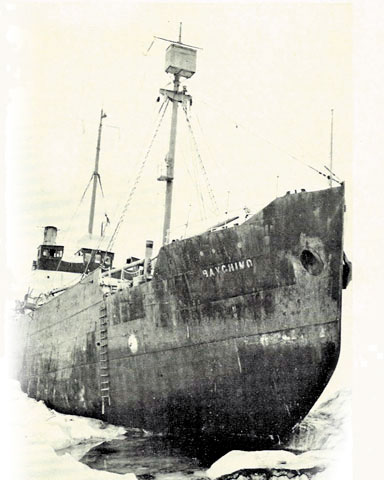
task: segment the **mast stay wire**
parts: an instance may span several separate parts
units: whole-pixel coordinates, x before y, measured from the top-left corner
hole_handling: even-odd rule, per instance
[[[145,140],[143,140],[142,145],[140,149],[141,152],[145,151],[146,146],[149,142],[150,136],[154,130],[158,122],[158,119],[163,107],[167,100],[166,98],[165,98],[159,109],[157,113],[154,113],[153,118],[146,123],[146,132],[144,136]],[[120,202],[116,202],[115,208],[114,208],[112,213],[111,218],[116,218],[117,214],[123,207],[123,202],[118,201]],[[136,161],[132,168],[135,172],[139,165],[139,161]],[[139,154],[138,157],[140,159],[142,154]],[[152,118],[152,112],[151,115]]]
[[[191,159],[195,173],[196,179],[196,188],[201,198],[202,210],[200,217],[202,221],[208,219],[207,207],[210,214],[217,215],[218,210],[217,208],[217,204],[211,200],[208,203],[206,200],[208,192],[209,196],[209,190],[210,186],[208,178],[208,175],[204,175],[204,165],[201,165],[203,160],[199,161],[198,155],[192,155]],[[189,142],[192,151],[196,149],[197,141],[195,144],[191,134],[189,137]],[[214,194],[211,188],[213,197],[215,200]]]
[[[78,205],[71,219],[69,228],[67,229],[69,230],[73,221],[74,218],[77,213],[78,210],[85,197],[87,191],[93,179],[94,175],[94,173],[93,172],[88,183],[85,189]],[[88,269],[91,259],[91,257],[90,257],[84,269],[82,276],[80,280],[80,282],[85,275]],[[97,174],[98,179],[102,195],[103,201],[104,199],[104,194],[101,182],[100,174]],[[102,236],[99,240],[97,247],[97,250],[99,250],[102,240],[103,242],[104,237]],[[57,272],[63,259],[63,257],[61,257],[57,267],[56,270]],[[105,229],[106,229],[109,223],[109,220],[107,215],[105,211],[105,215],[108,220]]]
[[[324,164],[324,168],[329,172],[330,172],[331,175],[333,180],[339,182],[339,183],[342,182],[340,178],[325,165]]]
[[[140,165],[139,170],[137,174],[123,209],[109,243],[107,249],[109,252],[113,247],[114,243],[120,229],[121,225],[124,220],[127,211],[142,175],[144,167],[151,151],[154,141],[156,138],[162,122],[169,104],[169,100],[167,99],[161,115],[156,127],[155,131],[153,135],[148,148]]]
[[[244,208],[240,207],[238,208],[233,208],[228,210],[225,214],[225,219],[223,215],[223,221],[232,215],[236,215],[239,214],[239,216],[244,212]],[[200,233],[209,229],[207,228],[201,220],[197,220],[191,221],[188,218],[188,228],[197,226],[201,225],[204,230],[200,230]],[[265,205],[264,203],[259,203],[255,204],[249,205],[249,209],[253,212],[257,212],[261,210]],[[206,218],[204,222],[212,221],[212,223],[217,222],[217,215],[213,215]],[[185,230],[186,223],[181,223],[174,226],[174,230],[182,229],[183,227]]]
[[[165,114],[165,112],[168,106],[168,99],[165,99],[160,107],[158,114],[158,116],[166,103],[162,116],[158,122],[156,130],[146,154],[144,161],[142,164],[139,172],[140,176],[145,163],[156,136],[157,136],[158,130]],[[66,230],[68,235],[72,226],[73,221],[81,205],[90,186],[94,176],[94,172],[93,172],[84,191],[76,208],[71,218],[68,226]],[[113,247],[114,236],[117,234],[116,230],[120,225],[118,224],[114,232],[108,245],[107,250]],[[100,175],[97,175],[104,203],[104,210],[105,210],[105,199],[102,185]],[[89,266],[91,258],[90,258],[87,263],[83,272],[81,279],[85,276]],[[99,240],[97,247],[98,250],[105,236],[101,236]],[[105,214],[107,221],[105,228],[106,229],[110,223],[106,210]],[[63,259],[63,257],[61,257],[56,270],[57,272]],[[137,185],[135,185],[134,185],[132,196]],[[138,176],[136,184],[140,178],[138,174]],[[128,205],[126,204],[124,215]],[[68,239],[65,235],[65,241]],[[119,140],[120,138],[120,130],[119,132]],[[144,73],[143,77],[146,75]],[[120,221],[121,223],[121,216]]]
[[[195,188],[197,198],[198,202],[199,212],[200,218],[202,219],[207,217],[206,213],[205,204],[203,193],[201,188],[200,183],[198,168],[194,159],[194,158],[189,155],[185,155],[181,149],[182,156],[187,160],[190,160],[190,168],[188,165],[187,161],[184,161],[185,166]],[[188,135],[188,151],[190,151],[189,147],[191,146],[191,139]]]
[[[181,151],[182,153],[185,145],[187,153],[183,153],[186,160],[184,163],[191,178],[194,188],[196,195],[198,206],[198,213],[201,220],[207,218],[206,206],[205,201],[203,189],[201,183],[201,172],[195,155],[191,155],[194,149],[193,141],[191,135],[187,135],[186,138],[187,144],[181,146]]]
[[[179,164],[184,167],[189,179],[192,190],[189,194],[189,202],[190,208],[191,210],[192,203],[196,209],[198,217],[202,219],[205,214],[205,207],[203,195],[200,186],[200,182],[194,154],[190,155],[193,150],[192,142],[189,134],[187,134],[184,142],[180,142],[178,155],[180,156],[180,160]],[[172,226],[171,234],[174,238],[178,238],[178,228]],[[191,193],[193,196],[191,199]]]
[[[203,139],[209,151],[209,155],[213,162],[216,167],[217,172],[220,172],[223,176],[226,184],[230,185],[231,183],[230,173],[229,173],[227,168],[226,168],[225,164],[219,164],[216,159],[216,155],[213,154],[212,151],[211,147],[207,139],[203,128],[199,119],[199,117],[195,109],[194,114],[194,118],[195,116],[196,120],[198,126]],[[243,201],[243,203],[245,207],[247,202]],[[244,195],[243,189],[241,192],[242,196]],[[223,209],[227,211],[227,208]],[[244,201],[244,196],[243,199]]]
[[[328,177],[327,175],[318,170],[314,167],[298,157],[294,155],[289,152],[284,148],[271,141],[262,135],[260,135],[257,131],[252,129],[230,117],[226,111],[221,109],[221,112],[224,112],[228,119],[233,122],[238,126],[248,131],[258,137],[262,140],[292,159],[326,177]],[[205,104],[212,108],[217,108],[212,105],[203,99],[199,99]],[[311,157],[317,163],[318,161]],[[334,175],[332,180],[335,180]]]
[[[192,156],[191,160],[193,172],[194,172],[195,180],[195,186],[199,200],[200,214],[201,221],[207,218],[206,204],[205,199],[204,191],[202,183],[201,174],[199,171],[199,166],[196,161],[196,160],[197,159]]]
[[[66,229],[66,235],[64,236],[63,243],[66,244],[68,239],[67,235],[70,234],[70,233],[72,226],[73,221],[78,212],[79,209],[92,182],[93,178],[95,174],[93,171],[92,173],[88,182],[88,183],[85,188],[78,204],[71,218],[68,226]],[[98,172],[97,176],[101,191],[103,200],[105,205],[105,199],[103,189],[101,182],[100,174]],[[63,259],[63,257],[61,257],[56,269],[57,272],[60,267],[61,263]],[[108,217],[105,211],[106,218],[107,217],[108,219]],[[111,127],[114,128],[120,128],[118,127]],[[120,139],[120,134],[119,137]]]
[[[159,115],[163,106],[166,101],[167,103],[160,118],[157,123],[156,129],[153,135],[149,146],[142,162],[129,196],[126,202],[118,223],[117,224],[115,229],[107,246],[106,251],[112,250],[116,236],[124,219],[126,211],[128,207],[134,192],[141,177],[142,172],[151,149],[163,119],[168,106],[168,99],[165,99],[159,110],[158,115]],[[86,275],[92,257],[90,257],[84,269],[80,282],[81,282]],[[100,237],[96,250],[99,250],[102,242],[105,237],[104,235]],[[111,223],[107,221],[104,232]]]
[[[312,165],[306,165],[310,168],[319,174],[323,176],[329,180],[331,179],[335,182],[340,184],[341,186],[342,182],[338,180],[337,180],[335,176],[332,172],[328,175],[318,170],[314,167],[310,166]],[[327,170],[329,170],[326,166]]]
[[[208,192],[209,195],[216,214],[220,212],[217,204],[216,199],[209,181],[207,172],[206,170],[200,154],[190,119],[188,114],[187,107],[183,104],[183,111],[184,111],[187,123],[193,142],[198,159],[205,179]]]
[[[105,227],[101,227],[105,230],[106,226],[110,223],[109,217],[107,213],[105,196],[104,193],[100,174],[98,174],[98,180],[102,197],[103,204],[104,210],[104,215],[106,219],[106,223],[107,222]]]
[[[66,230],[66,234],[64,237],[63,244],[67,243],[67,237],[68,233],[70,233],[72,226],[73,221],[83,201],[91,183],[93,179],[94,173],[92,173],[92,174],[87,185],[73,214],[71,218],[68,226]],[[63,259],[63,257],[61,257],[56,269],[57,272]]]

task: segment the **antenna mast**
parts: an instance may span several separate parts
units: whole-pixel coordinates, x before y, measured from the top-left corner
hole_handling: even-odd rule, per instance
[[[91,202],[90,209],[89,222],[88,229],[88,233],[91,234],[93,233],[93,227],[95,210],[96,198],[96,192],[99,175],[98,169],[99,163],[100,145],[101,141],[102,121],[107,115],[101,110],[100,120],[98,132],[98,138],[96,152],[95,164],[95,168],[93,174],[93,185]]]
[[[196,72],[196,50],[190,47],[185,46],[181,41],[182,23],[180,22],[178,42],[165,40],[171,42],[166,52],[166,66],[165,71],[174,75],[173,85],[173,90],[160,89],[160,93],[172,102],[172,112],[171,127],[168,153],[166,156],[166,174],[159,177],[158,181],[166,181],[165,208],[163,230],[163,245],[169,243],[169,236],[171,220],[174,171],[178,107],[179,103],[191,102],[191,96],[186,94],[186,89],[184,86],[182,91],[179,91],[180,81],[180,77],[189,78]]]

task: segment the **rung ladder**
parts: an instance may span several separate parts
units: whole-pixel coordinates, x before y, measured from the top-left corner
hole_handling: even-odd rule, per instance
[[[111,402],[110,397],[110,380],[109,373],[108,350],[108,332],[107,309],[106,305],[104,301],[100,307],[99,318],[99,333],[100,345],[99,356],[100,378],[100,394],[101,398],[102,414],[104,414],[106,405],[110,406]]]

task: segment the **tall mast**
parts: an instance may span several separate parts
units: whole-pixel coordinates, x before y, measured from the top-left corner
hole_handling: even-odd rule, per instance
[[[178,42],[173,41],[166,50],[166,65],[165,72],[174,74],[173,86],[173,90],[160,89],[160,93],[172,102],[172,115],[170,136],[168,153],[166,157],[166,175],[159,176],[158,180],[162,181],[166,181],[165,208],[163,230],[163,246],[169,242],[169,236],[171,221],[174,172],[176,139],[178,107],[179,103],[191,102],[191,96],[186,94],[186,89],[184,86],[182,91],[179,91],[180,83],[180,77],[189,78],[196,72],[196,50],[192,47],[182,44],[181,37],[182,24],[180,22],[179,37]]]
[[[101,110],[100,120],[98,132],[98,138],[96,151],[95,166],[93,174],[93,185],[91,202],[90,209],[89,222],[88,229],[88,233],[91,234],[93,233],[93,227],[95,210],[97,185],[99,178],[99,171],[98,173],[99,162],[100,146],[101,142],[102,122],[107,115]]]
[[[169,242],[169,234],[171,219],[173,184],[174,172],[175,150],[176,142],[177,124],[178,102],[177,99],[171,101],[173,102],[172,110],[172,114],[169,149],[167,157],[166,182],[165,211],[163,229],[163,245]],[[174,88],[175,97],[178,92],[179,86],[179,75],[174,74]]]

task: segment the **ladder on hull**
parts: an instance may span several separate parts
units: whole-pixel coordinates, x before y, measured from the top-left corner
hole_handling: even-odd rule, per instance
[[[106,304],[103,302],[100,307],[99,318],[99,336],[100,340],[99,361],[100,381],[99,383],[100,387],[100,391],[102,415],[106,414],[105,413],[106,407],[111,405],[110,393],[110,379],[109,370],[108,347],[108,332],[107,309]]]

